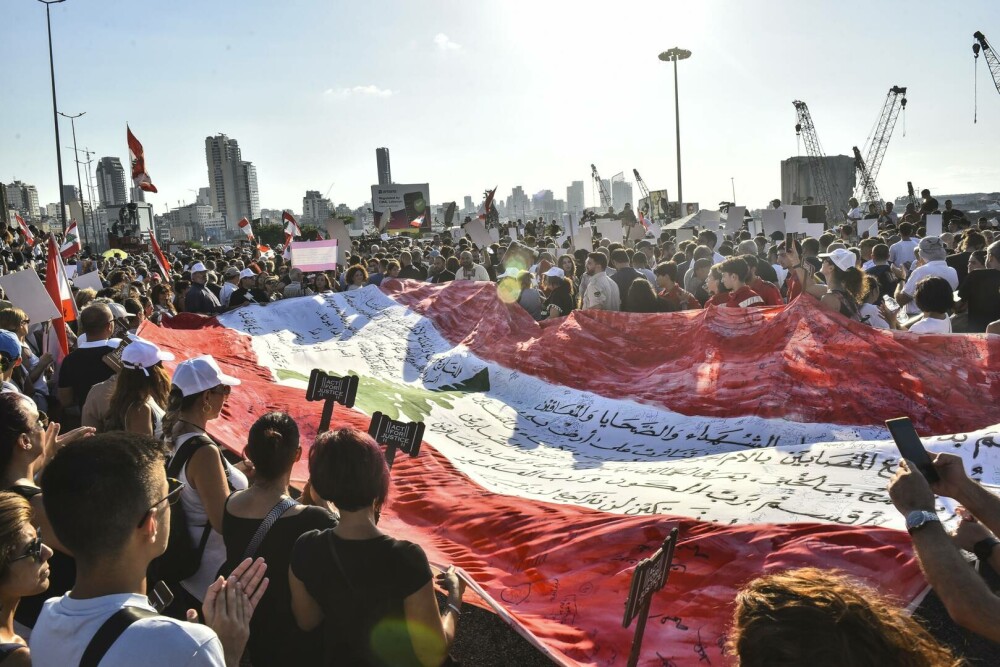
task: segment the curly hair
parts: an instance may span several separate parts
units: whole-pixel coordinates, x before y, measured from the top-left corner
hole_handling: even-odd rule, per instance
[[[902,610],[874,591],[839,573],[812,568],[806,568],[762,576],[748,583],[737,596],[732,629],[728,641],[728,652],[738,656],[741,667],[777,667],[807,665],[811,667],[881,667],[887,665],[914,667],[960,667],[963,663]]]

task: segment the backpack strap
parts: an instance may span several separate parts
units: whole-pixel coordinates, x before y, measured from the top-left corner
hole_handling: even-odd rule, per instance
[[[22,644],[10,642],[12,643],[6,643],[0,644],[0,663],[3,663],[6,659],[19,650],[23,649],[27,650],[28,646]]]
[[[270,529],[283,514],[289,509],[297,505],[297,501],[289,497],[285,496],[271,509],[257,529],[250,542],[245,549],[242,560],[255,557],[263,541]]]
[[[167,476],[177,478],[198,449],[204,446],[213,446],[219,455],[231,494],[235,490],[230,477],[230,465],[223,454],[220,447],[210,438],[202,434],[198,434],[185,441],[171,459],[167,469]]]
[[[101,661],[117,640],[133,623],[143,619],[158,615],[156,612],[136,607],[126,606],[116,612],[105,621],[97,631],[86,648],[79,663],[79,667],[98,667]]]

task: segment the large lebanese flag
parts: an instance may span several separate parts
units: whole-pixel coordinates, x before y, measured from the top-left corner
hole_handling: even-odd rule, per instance
[[[73,219],[66,231],[64,242],[60,248],[60,254],[63,259],[67,259],[80,252],[81,247],[77,221]]]
[[[724,309],[648,315],[583,311],[540,325],[518,307],[503,304],[491,283],[426,284],[391,280],[359,290],[256,305],[209,320],[181,314],[169,322],[197,330],[168,330],[145,324],[141,334],[183,357],[209,352],[245,383],[230,395],[222,419],[210,424],[214,437],[238,450],[253,419],[269,410],[288,410],[298,422],[304,444],[313,440],[321,408],[302,399],[311,368],[361,375],[355,409],[336,407],[332,425],[366,427],[373,411],[427,423],[424,446],[415,460],[397,455],[383,526],[388,534],[420,543],[433,563],[458,565],[477,586],[466,598],[493,609],[556,662],[568,665],[624,664],[633,630],[620,627],[632,570],[677,525],[681,537],[668,585],[653,598],[640,665],[693,664],[702,652],[713,664],[727,664],[721,648],[738,587],[765,570],[809,566],[838,568],[905,602],[915,601],[926,588],[900,517],[885,494],[899,457],[881,421],[904,414],[911,416],[931,450],[959,453],[976,476],[992,486],[1000,481],[1000,338],[881,332],[826,311],[805,297],[784,308]],[[304,456],[293,477],[306,479]],[[951,505],[942,506],[943,518],[953,518]]]
[[[131,165],[131,175],[134,187],[137,187],[144,191],[155,193],[159,192],[149,177],[146,165],[143,146],[133,134],[127,124],[127,142]]]
[[[65,324],[77,320],[75,302],[69,282],[66,276],[60,253],[54,235],[50,234],[48,238],[48,247],[45,286],[50,297],[61,313],[61,317],[52,319],[50,326],[56,337],[62,357],[57,357],[57,363],[61,362],[61,358],[69,354],[69,347]]]

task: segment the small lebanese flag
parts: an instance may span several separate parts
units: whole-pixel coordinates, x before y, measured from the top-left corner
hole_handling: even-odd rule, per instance
[[[418,228],[422,226],[425,220],[426,212],[416,218],[409,222],[410,227]]]
[[[273,257],[274,253],[270,246],[265,244],[259,244],[258,249],[262,256],[267,257]]]
[[[488,191],[483,206],[478,215],[479,219],[485,220],[490,211],[494,198],[497,187],[496,185],[492,190]]]
[[[21,232],[25,238],[25,241],[29,247],[34,247],[35,243],[35,239],[30,229],[21,216],[15,213],[15,217]]]
[[[159,245],[155,237],[151,235],[150,238],[151,243],[155,260],[165,280],[169,282],[171,279],[171,275],[168,262],[163,254]]]
[[[243,232],[247,235],[248,239],[253,240],[254,238],[250,221],[245,216],[239,221],[238,225]]]
[[[80,251],[81,249],[79,234],[76,219],[71,221],[65,235],[65,241],[60,248],[60,254],[63,259],[67,259]]]
[[[152,182],[146,169],[144,157],[144,151],[142,145],[131,132],[127,124],[127,140],[132,168],[131,173],[134,186],[148,192],[157,193],[157,189]]]
[[[289,261],[291,260],[291,240],[289,239],[286,243],[283,252],[282,256],[284,260]]]
[[[75,301],[68,281],[66,277],[61,257],[57,247],[54,235],[50,234],[48,240],[48,255],[45,284],[46,290],[62,316],[51,320],[51,326],[58,339],[60,348],[64,356],[69,353],[69,349],[65,323],[77,320]]]

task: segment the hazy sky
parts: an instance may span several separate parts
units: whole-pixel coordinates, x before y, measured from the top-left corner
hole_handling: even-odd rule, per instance
[[[694,53],[680,65],[681,121],[685,200],[710,205],[731,197],[730,178],[734,177],[737,202],[755,207],[780,194],[779,161],[798,154],[793,99],[808,102],[826,154],[846,154],[866,140],[891,85],[908,86],[909,106],[897,127],[877,183],[884,197],[901,195],[907,180],[941,193],[1000,190],[1000,167],[993,152],[1000,143],[1000,98],[983,61],[979,63],[979,124],[973,125],[973,32],[980,29],[1000,47],[1000,4],[995,0],[941,1],[661,0],[649,3],[564,1],[346,2],[311,0],[182,0],[71,0],[51,8],[60,111],[88,113],[77,124],[79,145],[126,162],[125,121],[145,145],[148,169],[161,194],[148,196],[158,212],[194,198],[193,190],[208,185],[203,139],[221,131],[238,140],[244,157],[256,164],[262,207],[300,209],[305,189],[328,190],[334,202],[360,206],[376,178],[375,147],[389,146],[395,182],[429,182],[433,202],[474,197],[495,184],[504,198],[516,184],[530,193],[549,188],[561,199],[571,180],[584,180],[588,206],[592,161],[604,177],[637,168],[651,187],[676,191],[672,66],[656,60],[658,52],[677,45]],[[58,200],[44,8],[33,0],[2,0],[4,36],[0,43],[7,90],[0,112],[0,180],[35,183],[42,204]],[[63,151],[66,183],[77,182],[71,151]],[[72,146],[69,121],[62,122],[62,145]]]

